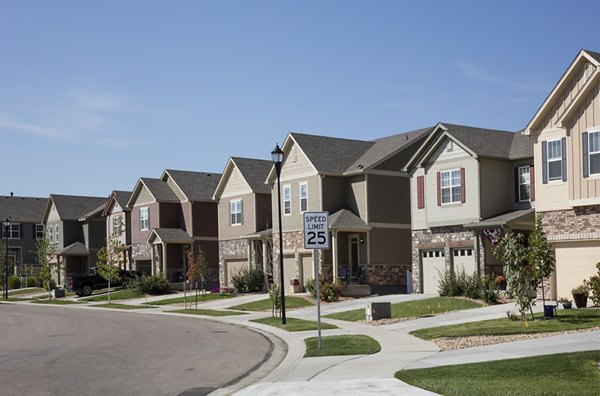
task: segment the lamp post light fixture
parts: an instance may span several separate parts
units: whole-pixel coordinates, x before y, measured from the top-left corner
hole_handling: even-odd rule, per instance
[[[11,223],[8,216],[3,223],[4,229],[5,244],[5,248],[4,275],[4,296],[5,300],[8,300],[8,244],[9,234]]]
[[[275,149],[271,152],[272,160],[275,166],[277,178],[278,204],[279,233],[279,256],[280,282],[281,316],[282,324],[285,325],[286,323],[285,302],[284,281],[283,247],[282,236],[282,221],[281,198],[281,194],[280,179],[281,169],[284,153],[277,143]]]

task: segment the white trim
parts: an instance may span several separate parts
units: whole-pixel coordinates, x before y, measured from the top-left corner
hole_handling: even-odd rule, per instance
[[[461,167],[448,170],[440,170],[440,201],[442,206],[449,205],[458,204],[462,203],[462,188]],[[449,185],[445,187],[443,185],[443,177],[444,173],[449,174]],[[450,192],[449,197],[450,201],[444,202],[444,195],[443,193],[444,189],[449,189]],[[453,184],[453,172],[458,172],[459,183],[456,185]],[[459,191],[459,196],[458,200],[454,200],[453,195],[453,189],[458,187]]]
[[[600,205],[600,197],[596,197],[594,198],[582,199],[572,200],[568,200],[567,202],[570,207],[585,206],[596,205]]]
[[[306,211],[308,211],[308,199],[309,195],[308,190],[308,182],[306,181],[301,181],[303,182],[299,182],[299,207],[300,213],[302,213]],[[302,207],[302,203],[303,199],[302,194],[302,187],[305,187],[306,195],[304,199],[305,199],[306,203],[306,207],[304,210]]]
[[[287,184],[282,186],[282,211],[284,216],[288,216],[292,215],[293,211],[292,206],[292,189],[290,184]],[[289,203],[289,213],[286,213],[286,207],[285,202],[286,204],[286,199],[285,192],[287,188],[289,192],[289,199],[287,200]]]
[[[521,166],[517,167],[518,187],[518,192],[519,202],[530,202],[531,198],[531,169],[530,165],[524,165],[526,166]],[[521,185],[525,185],[529,186],[529,196],[527,199],[523,199],[521,195]],[[522,169],[526,169],[529,176],[529,180],[525,183],[521,183],[521,171]]]
[[[239,199],[230,200],[229,203],[229,220],[230,226],[241,226],[243,223],[243,218],[242,199],[241,198]],[[234,213],[236,215],[236,219],[237,221],[237,216],[239,213],[239,222],[234,222]],[[234,209],[236,209],[238,210],[234,212]],[[234,208],[234,205],[237,206]]]
[[[150,215],[149,208],[148,206],[144,206],[139,208],[139,227],[140,231],[145,231],[149,230],[150,226]],[[142,210],[144,210],[146,214],[146,219],[144,220],[148,223],[144,226],[142,222]]]
[[[592,154],[595,155],[600,155],[600,146],[596,151],[592,152],[591,145],[591,138],[593,134],[598,134],[600,141],[600,128],[593,128],[591,129],[586,131],[588,135],[587,134],[588,142],[588,170],[589,174],[588,176],[592,177],[600,175],[600,169],[598,172],[592,173],[591,158]]]
[[[39,239],[43,238],[44,232],[45,234],[45,228],[44,224],[40,223],[34,225],[36,233],[36,238],[34,239]],[[41,234],[42,236],[38,236],[38,227],[40,226],[42,227]]]
[[[562,153],[562,137],[557,139],[547,140],[546,143],[546,162],[547,170],[546,168],[547,174],[548,182],[558,181],[562,182],[563,177],[562,173],[563,167],[562,160],[563,162]],[[554,159],[553,158],[552,162],[560,162],[560,176],[553,178],[551,178],[550,171],[550,143],[559,142],[560,148],[560,160]]]

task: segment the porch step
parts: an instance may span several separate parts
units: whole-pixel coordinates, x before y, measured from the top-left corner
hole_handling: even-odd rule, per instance
[[[371,286],[369,285],[357,285],[349,284],[342,292],[342,296],[351,297],[362,297],[371,295]]]

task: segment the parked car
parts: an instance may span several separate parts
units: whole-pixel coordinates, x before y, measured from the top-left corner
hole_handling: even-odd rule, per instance
[[[95,270],[91,270],[89,274],[76,275],[72,276],[67,289],[75,292],[79,296],[88,296],[92,294],[93,290],[103,289],[108,287],[108,281],[98,274]],[[120,277],[120,281],[111,281],[111,287],[116,286],[122,286],[127,284],[131,280],[141,276],[141,272],[137,271],[130,271],[120,270],[119,273]]]

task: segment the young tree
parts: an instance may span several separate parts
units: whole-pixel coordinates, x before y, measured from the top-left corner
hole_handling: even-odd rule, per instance
[[[195,258],[194,257],[191,248],[188,252],[188,260],[189,266],[187,274],[188,280],[193,283],[194,283],[196,291],[196,308],[197,310],[198,282],[200,280],[202,292],[204,295],[204,281],[208,275],[209,269],[207,260],[203,250],[199,245],[197,254]]]
[[[554,270],[555,264],[555,260],[552,247],[545,234],[541,222],[541,218],[539,215],[535,217],[535,222],[534,229],[528,239],[528,249],[527,260],[533,271],[533,281],[540,285],[541,282],[543,306],[545,306],[545,302],[544,279],[548,278]]]
[[[97,255],[98,260],[97,263],[98,266],[97,271],[99,275],[108,281],[108,303],[111,303],[111,282],[113,281],[117,282],[121,280],[119,262],[126,247],[120,243],[114,235],[107,238],[107,244],[98,250]]]
[[[45,232],[42,237],[36,240],[36,248],[35,253],[37,260],[40,265],[40,268],[36,276],[41,281],[44,288],[48,290],[49,296],[51,293],[51,286],[53,269],[57,274],[60,270],[60,265],[57,263],[51,263],[51,257],[56,253],[56,245],[50,241],[48,236]]]

